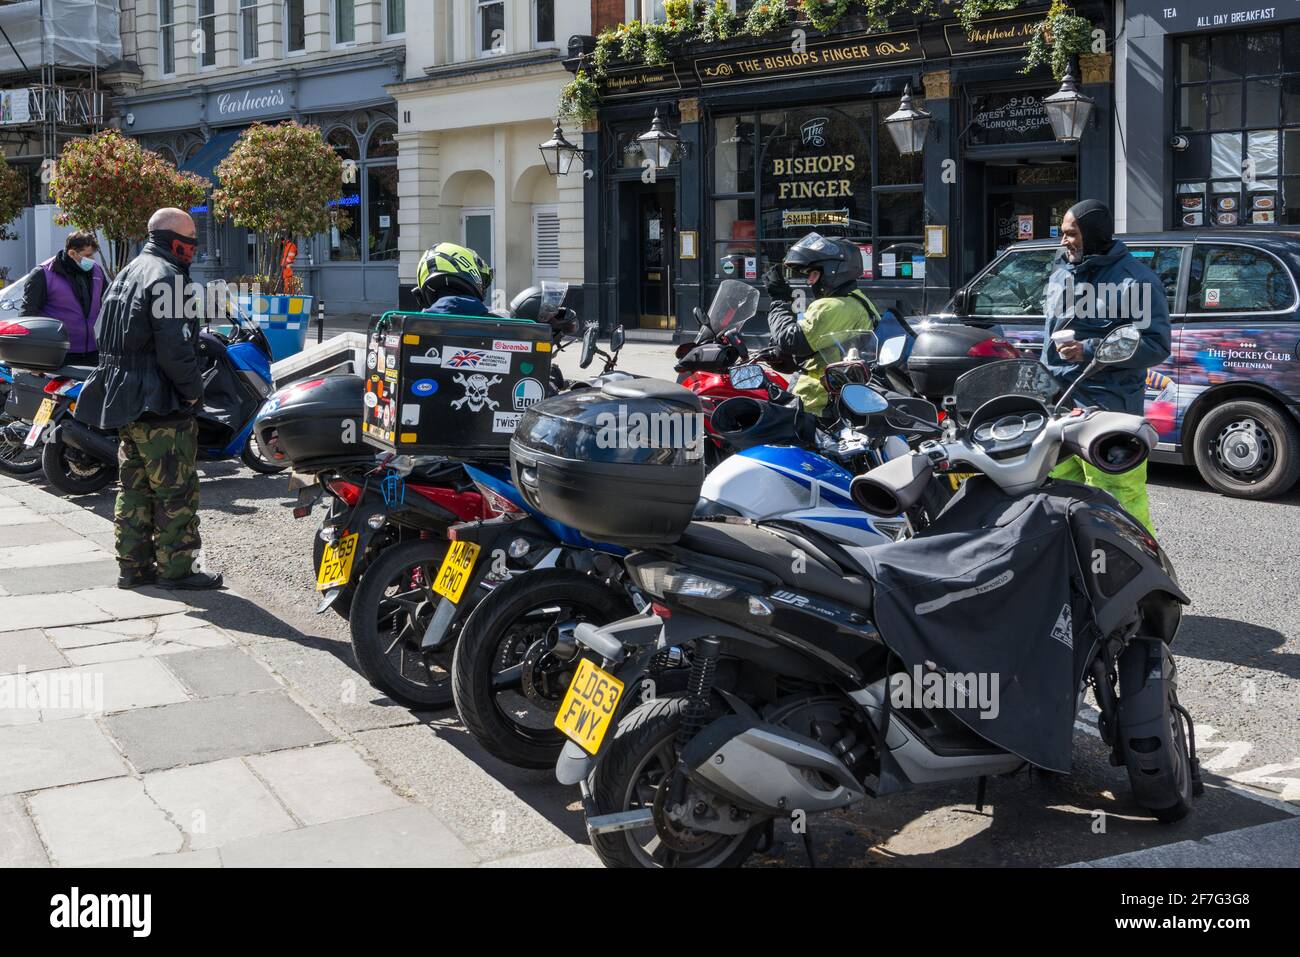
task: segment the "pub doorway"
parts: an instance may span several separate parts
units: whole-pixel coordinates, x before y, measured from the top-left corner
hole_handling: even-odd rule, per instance
[[[1077,162],[1072,158],[1055,157],[1024,161],[989,161],[984,166],[985,221],[984,226],[984,262],[990,261],[1012,243],[1033,239],[1059,239],[1059,227],[1065,212],[1078,201]]]
[[[661,176],[655,182],[625,181],[619,185],[618,304],[619,321],[627,329],[672,332],[676,327],[676,309],[674,287],[674,274],[676,247],[676,179]]]

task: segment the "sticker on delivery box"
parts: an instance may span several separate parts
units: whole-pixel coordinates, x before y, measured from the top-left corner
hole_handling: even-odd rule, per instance
[[[515,340],[494,340],[492,344],[492,350],[500,352],[517,353],[529,353],[533,350],[533,346],[531,342]]]
[[[483,372],[510,372],[511,357],[508,353],[471,349],[461,349],[454,352],[449,351],[443,358],[442,364],[445,368],[460,369],[472,369]]]

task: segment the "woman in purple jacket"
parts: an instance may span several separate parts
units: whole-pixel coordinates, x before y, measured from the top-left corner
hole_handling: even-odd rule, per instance
[[[69,339],[68,365],[95,366],[98,361],[95,326],[99,314],[103,292],[107,284],[104,271],[94,260],[94,254],[99,248],[94,233],[76,230],[65,238],[65,250],[38,265],[25,279],[22,315],[54,318],[62,321]]]

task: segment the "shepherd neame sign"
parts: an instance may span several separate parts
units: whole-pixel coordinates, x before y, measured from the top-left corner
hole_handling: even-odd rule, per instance
[[[222,117],[246,114],[270,114],[279,112],[285,109],[288,99],[283,88],[276,87],[257,90],[246,90],[241,93],[221,93],[216,98],[217,113]]]

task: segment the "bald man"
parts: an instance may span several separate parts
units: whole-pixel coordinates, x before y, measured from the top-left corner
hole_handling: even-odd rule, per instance
[[[150,584],[179,589],[220,588],[222,577],[199,568],[197,437],[195,416],[204,393],[198,354],[199,320],[185,317],[185,293],[196,245],[195,225],[189,215],[181,209],[165,208],[155,212],[148,222],[148,239],[140,254],[121,271],[105,293],[96,329],[100,363],[84,385],[75,413],[77,419],[103,430],[118,430],[120,488],[114,512],[120,588],[131,589]]]

